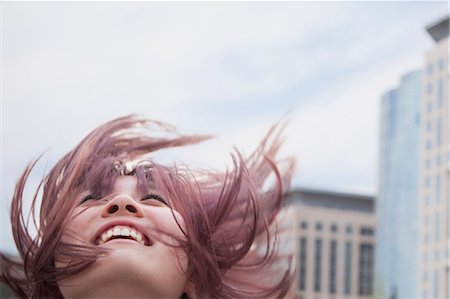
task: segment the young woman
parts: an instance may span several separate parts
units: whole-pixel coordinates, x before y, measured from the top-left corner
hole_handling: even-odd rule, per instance
[[[132,115],[111,121],[97,128],[59,161],[43,179],[34,196],[31,213],[38,233],[33,233],[23,209],[23,190],[37,160],[27,167],[17,183],[11,206],[11,220],[14,238],[21,260],[15,260],[2,256],[1,280],[9,285],[21,298],[281,298],[286,296],[292,279],[291,257],[278,252],[276,217],[282,205],[283,197],[293,171],[293,160],[274,161],[280,145],[281,126],[274,126],[254,153],[245,159],[237,152],[232,155],[233,168],[224,173],[195,169],[180,164],[166,165],[159,164],[150,157],[155,151],[197,143],[208,138],[204,136],[182,136],[168,125]]]

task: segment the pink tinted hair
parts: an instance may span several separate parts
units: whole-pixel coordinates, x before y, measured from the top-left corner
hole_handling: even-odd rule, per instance
[[[169,201],[169,206],[183,217],[184,223],[182,228],[185,238],[179,241],[190,261],[186,273],[189,283],[193,286],[192,297],[203,298],[281,298],[286,295],[292,282],[293,270],[291,257],[278,251],[276,217],[281,208],[294,168],[294,160],[274,161],[281,144],[280,137],[283,128],[279,125],[273,126],[254,153],[245,159],[238,151],[232,154],[233,168],[225,173],[202,170],[193,170],[186,166],[175,164],[167,166],[159,164],[149,159],[148,154],[158,150],[201,142],[209,136],[181,136],[171,127],[163,123],[150,121],[135,115],[131,115],[110,121],[94,130],[71,151],[60,160],[42,180],[34,195],[30,214],[37,230],[36,237],[31,233],[23,205],[24,188],[32,170],[38,159],[29,164],[17,182],[11,205],[11,220],[14,239],[20,256],[19,261],[1,254],[1,280],[9,285],[17,295],[23,298],[62,298],[57,282],[85,270],[105,251],[93,244],[77,245],[61,240],[73,209],[79,204],[81,194],[87,190],[99,198],[111,192],[115,179],[124,173],[124,162],[140,160],[132,173],[138,177],[139,187],[143,192],[152,185]],[[55,259],[64,263],[65,267],[55,267]],[[156,129],[158,137],[150,136]]]

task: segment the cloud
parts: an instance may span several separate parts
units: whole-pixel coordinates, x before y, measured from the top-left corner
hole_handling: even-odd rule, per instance
[[[50,146],[62,152],[72,146],[94,127],[114,117],[138,111],[183,127],[190,118],[196,130],[211,123],[219,127],[208,127],[215,133],[225,133],[227,127],[250,125],[254,122],[275,120],[294,107],[317,106],[318,114],[326,101],[339,101],[342,86],[353,90],[352,80],[365,75],[369,71],[386,79],[386,89],[394,84],[400,74],[418,65],[426,43],[431,44],[423,30],[423,23],[445,9],[445,5],[433,3],[304,3],[266,4],[256,5],[249,3],[185,3],[181,4],[143,3],[126,4],[76,3],[7,3],[4,7],[5,20],[3,54],[4,81],[3,102],[3,132],[4,154],[11,162],[34,156]],[[379,88],[372,95],[376,98],[380,96]],[[399,15],[398,9],[408,13]],[[26,141],[17,136],[27,136]]]

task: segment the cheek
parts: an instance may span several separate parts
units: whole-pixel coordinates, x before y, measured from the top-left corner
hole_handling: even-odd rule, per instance
[[[70,219],[65,229],[62,240],[65,242],[78,244],[89,243],[90,229],[90,224],[92,221],[93,215],[95,212],[87,210],[82,213],[79,213],[78,209],[74,209],[76,210],[71,214]]]
[[[169,209],[165,209],[165,211],[163,212],[156,213],[150,216],[153,220],[156,227],[163,232],[178,239],[182,240],[187,239],[183,233],[185,230],[185,223],[183,218],[179,213],[175,211],[172,213]]]

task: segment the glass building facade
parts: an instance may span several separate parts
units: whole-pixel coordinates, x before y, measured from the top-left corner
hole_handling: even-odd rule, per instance
[[[377,214],[377,225],[376,292],[380,298],[417,298],[418,254],[418,224],[419,193],[418,186],[419,182],[420,113],[422,77],[421,71],[414,71],[403,76],[398,87],[382,95],[380,113],[379,190],[376,206]]]

